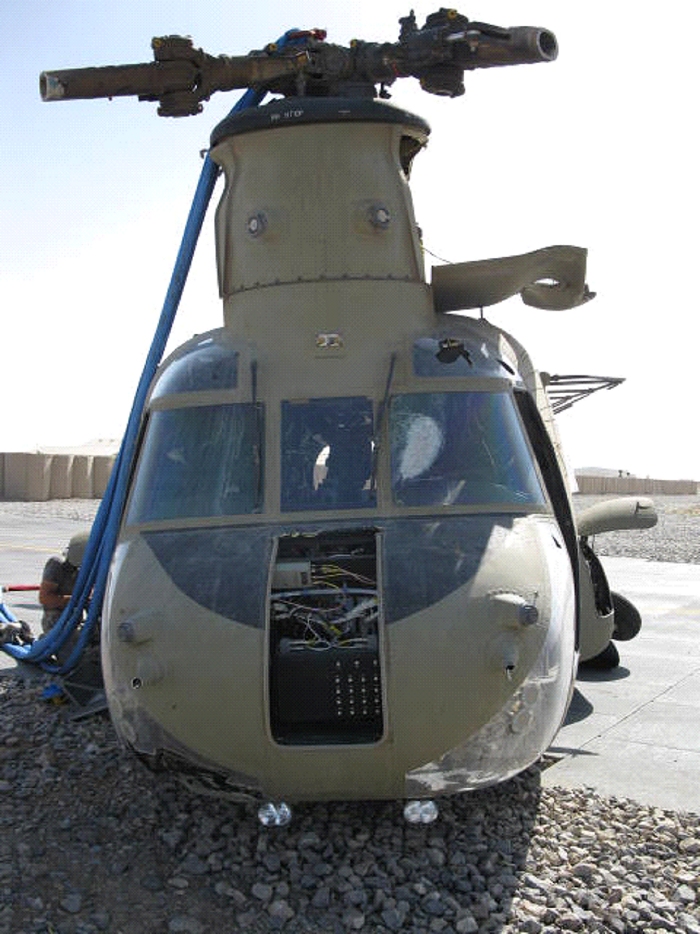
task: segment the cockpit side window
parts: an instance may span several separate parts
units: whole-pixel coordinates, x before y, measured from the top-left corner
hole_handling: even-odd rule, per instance
[[[133,484],[133,490],[127,514],[127,523],[190,517],[205,517],[254,513],[262,508],[262,464],[263,410],[260,404],[239,404],[209,405],[153,411],[150,415]]]
[[[441,338],[420,337],[413,344],[412,353],[413,371],[416,376],[421,377],[453,378],[460,379],[478,376],[501,378],[519,378],[510,364],[499,356],[495,348],[484,341],[465,341],[460,338],[445,337]]]
[[[170,362],[156,380],[151,395],[151,401],[172,394],[207,390],[218,391],[236,388],[238,383],[239,353],[221,339],[216,340],[210,336],[204,337]]]
[[[454,393],[414,393],[395,396],[391,402],[390,419],[391,467],[393,498],[398,505],[413,506],[466,505],[484,504],[543,505],[545,499],[534,462],[513,400],[508,392],[458,392]]]
[[[281,511],[369,508],[377,504],[372,482],[373,450],[373,415],[372,400],[364,397],[341,397],[282,402],[281,461]]]

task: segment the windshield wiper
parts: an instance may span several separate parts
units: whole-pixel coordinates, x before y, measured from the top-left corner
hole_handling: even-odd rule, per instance
[[[384,394],[377,413],[375,429],[372,439],[372,466],[370,482],[370,491],[376,491],[376,481],[379,453],[379,440],[385,419],[397,356],[395,351],[391,356]]]

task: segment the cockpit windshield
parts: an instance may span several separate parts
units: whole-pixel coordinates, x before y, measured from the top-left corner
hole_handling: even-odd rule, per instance
[[[510,392],[473,391],[409,393],[391,397],[388,413],[392,497],[397,506],[543,505],[546,501],[534,459]],[[263,406],[259,403],[230,403],[158,409],[150,413],[127,512],[127,524],[183,518],[243,515],[260,512],[263,507]],[[377,506],[376,475],[385,460],[378,456],[372,399],[360,395],[281,402],[281,511],[371,509]]]
[[[473,505],[495,503],[541,505],[545,500],[532,455],[511,396],[506,392],[407,393],[393,397],[390,410],[391,468],[393,497],[396,504],[408,506]]]
[[[372,400],[365,397],[323,398],[300,401],[283,401],[282,409],[281,507],[283,511],[367,508],[376,506],[376,494],[372,484],[373,454],[373,413]]]
[[[195,406],[155,411],[150,414],[127,516],[127,523],[187,517],[204,517],[252,513],[260,510],[262,505],[262,408],[258,403]]]

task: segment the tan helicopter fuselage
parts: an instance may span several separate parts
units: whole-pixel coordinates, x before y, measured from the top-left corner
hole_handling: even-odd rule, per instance
[[[191,339],[162,365],[151,389],[132,486],[110,576],[103,620],[103,665],[110,710],[121,738],[151,764],[208,776],[221,792],[289,799],[427,797],[499,781],[525,768],[547,748],[565,715],[578,658],[579,557],[559,449],[547,396],[523,347],[484,320],[436,312],[408,187],[410,160],[426,141],[428,128],[416,117],[375,101],[285,100],[226,121],[215,131],[211,155],[227,179],[216,217],[218,276],[224,304],[224,327]],[[596,637],[604,646],[612,630],[608,619]]]

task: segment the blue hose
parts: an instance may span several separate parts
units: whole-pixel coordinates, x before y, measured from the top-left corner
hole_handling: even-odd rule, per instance
[[[14,623],[18,622],[17,618],[9,608],[0,600],[0,623],[4,622],[7,623]]]
[[[111,560],[116,544],[143,413],[150,385],[162,358],[182,295],[206,212],[219,172],[218,168],[207,153],[194,196],[160,317],[135,395],[124,436],[107,487],[96,516],[70,601],[49,633],[30,646],[4,645],[2,649],[18,660],[35,663],[51,673],[66,674],[77,664],[101,614]],[[248,89],[230,111],[229,116],[261,103],[267,92]],[[82,624],[82,628],[69,657],[60,665],[50,661]],[[281,47],[294,41],[295,29],[291,29],[276,44]]]

